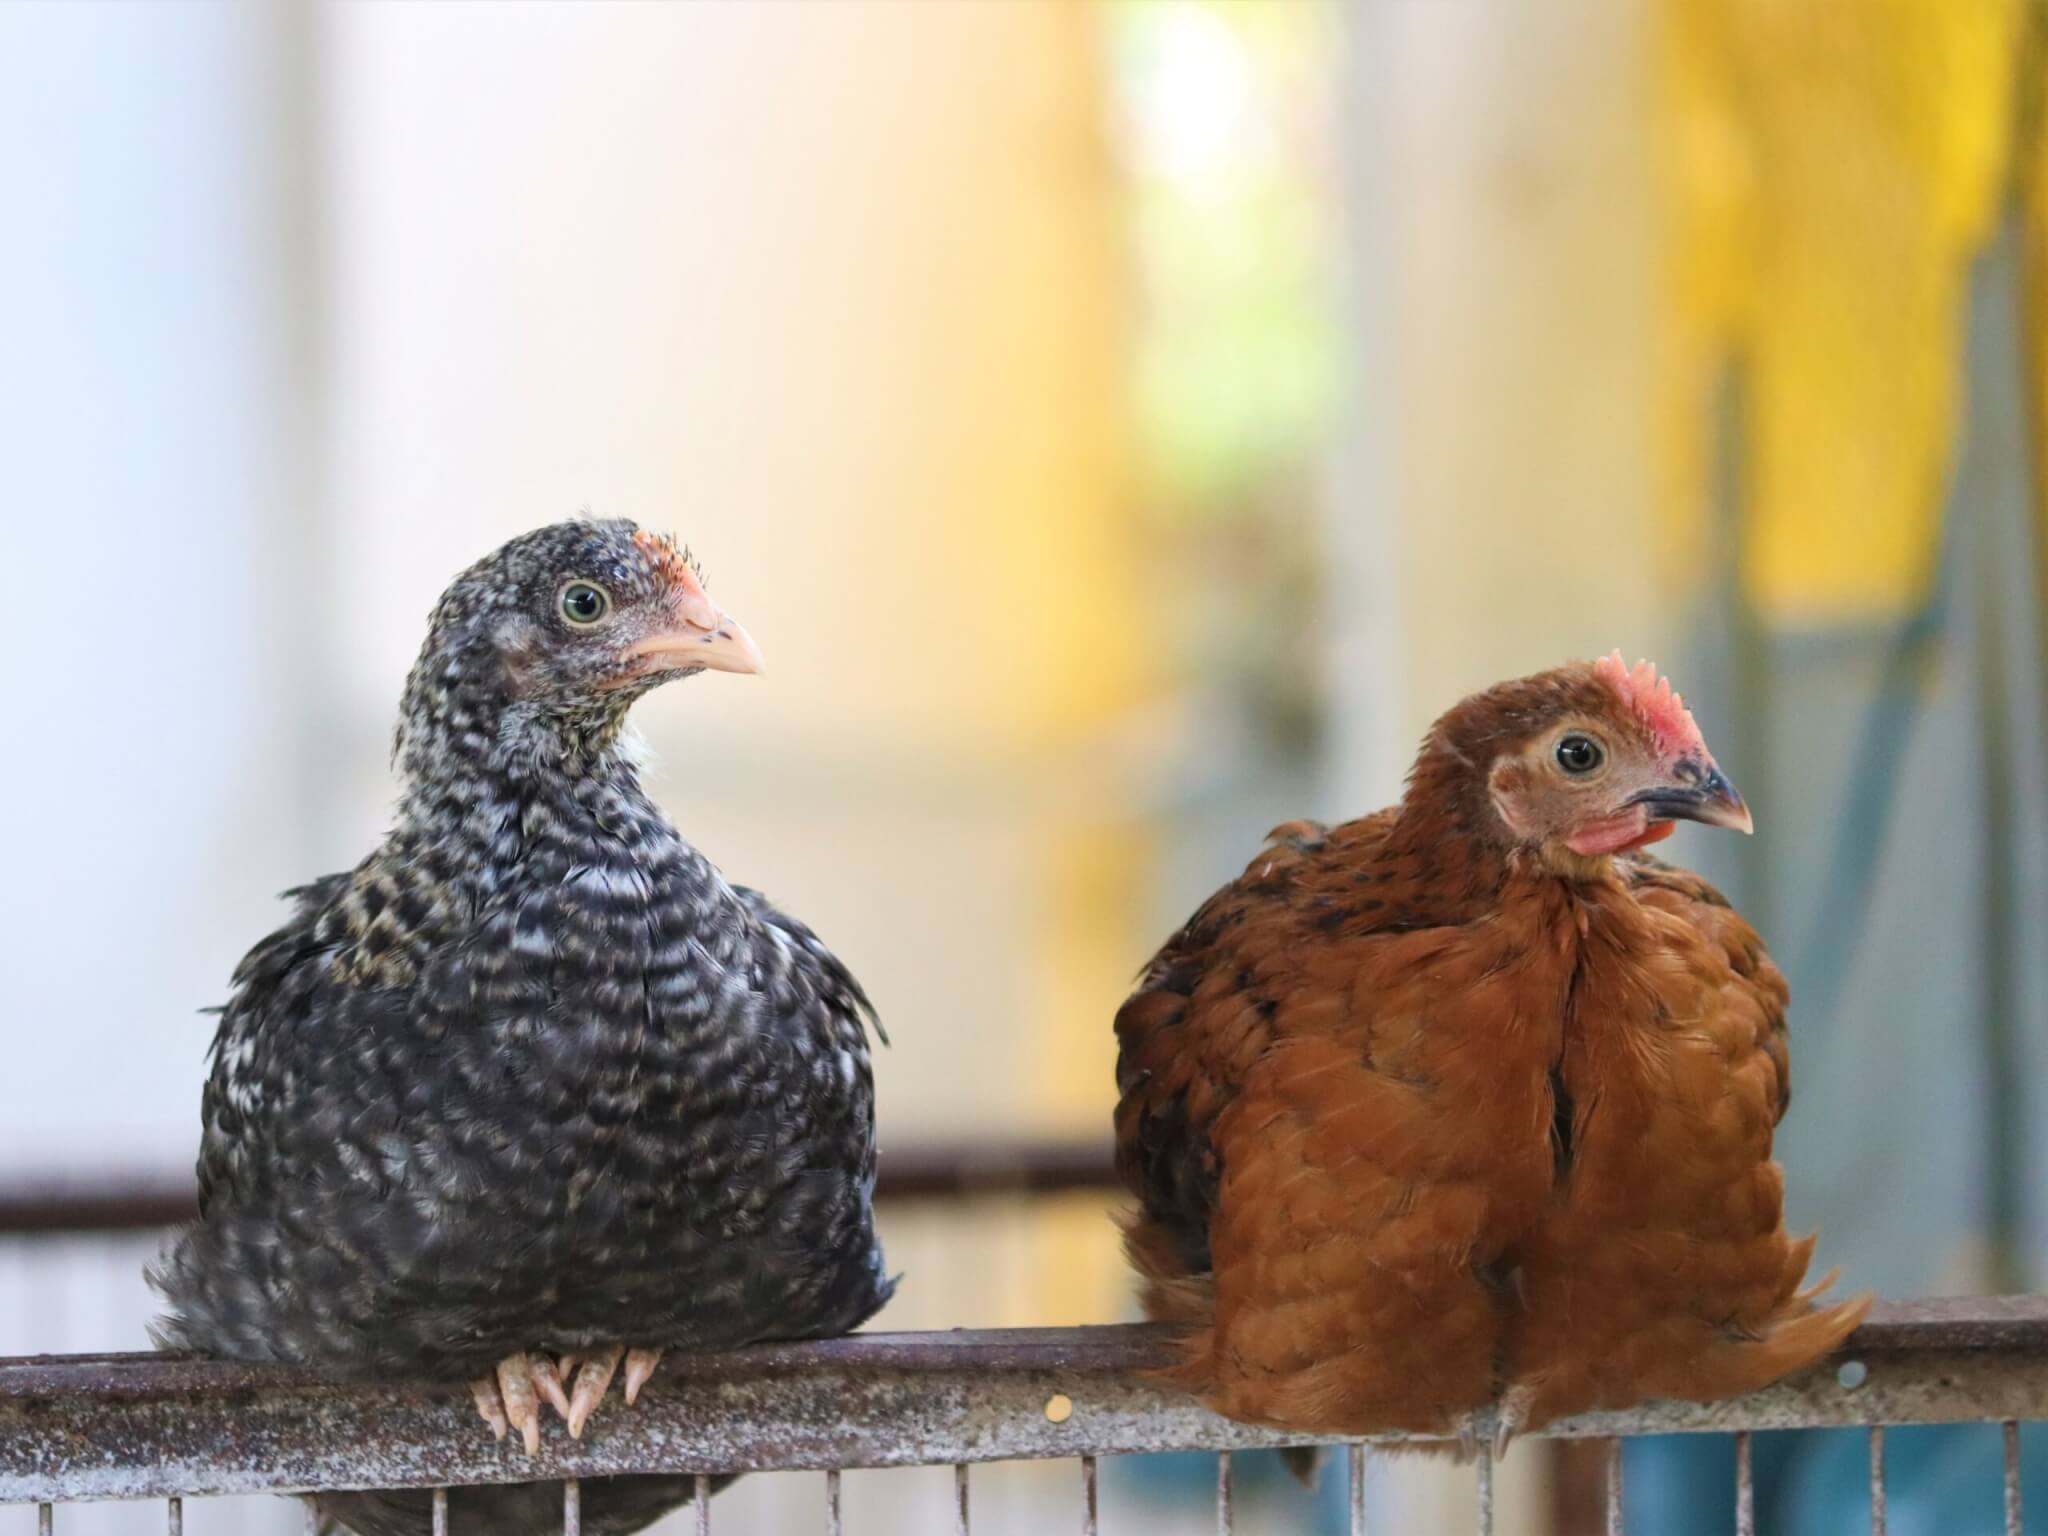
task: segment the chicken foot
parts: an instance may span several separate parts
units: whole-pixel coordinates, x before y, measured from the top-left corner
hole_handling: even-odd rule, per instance
[[[571,1437],[578,1439],[623,1362],[625,1374],[624,1397],[630,1407],[665,1353],[661,1347],[627,1349],[618,1345],[586,1354],[565,1353],[556,1360],[541,1352],[517,1352],[499,1362],[494,1372],[474,1379],[469,1384],[480,1415],[499,1440],[517,1428],[528,1456],[538,1453],[542,1399],[567,1422]]]

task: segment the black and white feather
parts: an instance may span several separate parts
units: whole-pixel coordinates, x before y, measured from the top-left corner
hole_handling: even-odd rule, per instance
[[[844,1333],[871,1316],[891,1293],[870,1210],[876,1160],[867,996],[806,926],[720,874],[646,796],[622,731],[626,707],[662,675],[614,686],[624,644],[658,620],[672,551],[623,523],[573,523],[523,536],[463,575],[442,600],[407,689],[396,749],[404,787],[391,833],[360,865],[294,890],[292,918],[244,958],[220,1021],[203,1103],[199,1223],[176,1239],[154,1277],[168,1305],[159,1344],[241,1359],[319,1362],[370,1372],[473,1378],[514,1350],[574,1351],[624,1342],[684,1349]],[[628,1532],[690,1494],[689,1479],[618,1479],[584,1488],[585,1529]],[[559,1491],[535,1485],[528,1504],[459,1489],[451,1510],[458,1531],[558,1527]],[[332,1499],[330,1513],[372,1536],[428,1529],[424,1496],[385,1494]],[[621,616],[616,634],[586,637],[553,615],[563,582],[601,581]]]

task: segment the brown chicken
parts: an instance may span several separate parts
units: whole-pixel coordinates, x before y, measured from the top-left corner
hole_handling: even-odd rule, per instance
[[[1187,1329],[1176,1379],[1221,1413],[1318,1436],[1409,1431],[1472,1440],[1493,1410],[1496,1445],[1566,1414],[1659,1398],[1710,1399],[1746,1393],[1833,1351],[1866,1313],[1867,1297],[1818,1310],[1801,1284],[1814,1241],[1787,1236],[1771,1136],[1789,1097],[1784,981],[1751,928],[1706,881],[1640,852],[1683,819],[1749,832],[1752,820],[1669,683],[1615,655],[1495,686],[1458,704],[1431,728],[1399,805],[1338,827],[1291,822],[1163,948],[1117,1016],[1119,1174],[1138,1202],[1126,1235],[1149,1315]]]

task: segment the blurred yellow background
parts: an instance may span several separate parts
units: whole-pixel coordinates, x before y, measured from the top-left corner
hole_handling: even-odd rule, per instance
[[[6,663],[5,1081],[0,1184],[116,1182],[189,1166],[210,1005],[287,885],[358,858],[384,825],[389,722],[428,607],[451,574],[510,534],[587,509],[677,531],[769,658],[760,680],[701,679],[642,705],[655,791],[689,839],[813,924],[868,984],[895,1041],[878,1066],[884,1166],[892,1146],[1107,1138],[1115,1007],[1153,946],[1284,817],[1356,815],[1387,803],[1428,720],[1476,686],[1617,646],[1666,665],[1758,813],[1755,849],[1677,843],[1757,914],[1793,977],[1801,1088],[1785,1138],[1795,1205],[1859,1281],[1901,1292],[2022,1280],[2048,1252],[2040,1083],[2048,1083],[2041,550],[2048,493],[2048,157],[2041,151],[2042,9],[2014,0],[798,0],[685,4],[9,6],[0,17],[0,441],[17,604]],[[895,1328],[1109,1321],[1131,1310],[1103,1193],[891,1207]],[[137,1240],[0,1238],[0,1351],[138,1347],[146,1310]],[[1373,1494],[1390,1529],[1469,1529],[1465,1479],[1396,1463]],[[1070,1495],[1051,1468],[996,1476],[976,1529],[1033,1529]],[[1534,1452],[1504,1469],[1512,1530],[1565,1532],[1572,1515]],[[1124,1489],[1122,1529],[1204,1529],[1211,1516],[1166,1473]],[[848,1529],[942,1528],[943,1499],[876,1494]],[[722,1518],[778,1529],[799,1496],[756,1478],[719,1503]],[[252,1531],[292,1517],[262,1503],[231,1515]]]

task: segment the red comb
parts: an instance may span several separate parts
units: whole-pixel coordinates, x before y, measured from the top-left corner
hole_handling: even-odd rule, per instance
[[[701,590],[703,585],[700,565],[686,548],[679,549],[672,537],[641,529],[633,533],[633,542],[650,560],[657,572],[676,585]]]
[[[1660,677],[1652,663],[1640,659],[1633,669],[1626,668],[1618,648],[1595,663],[1595,672],[1650,729],[1661,751],[1671,756],[1690,752],[1708,757],[1706,746],[1695,720],[1667,678]]]

